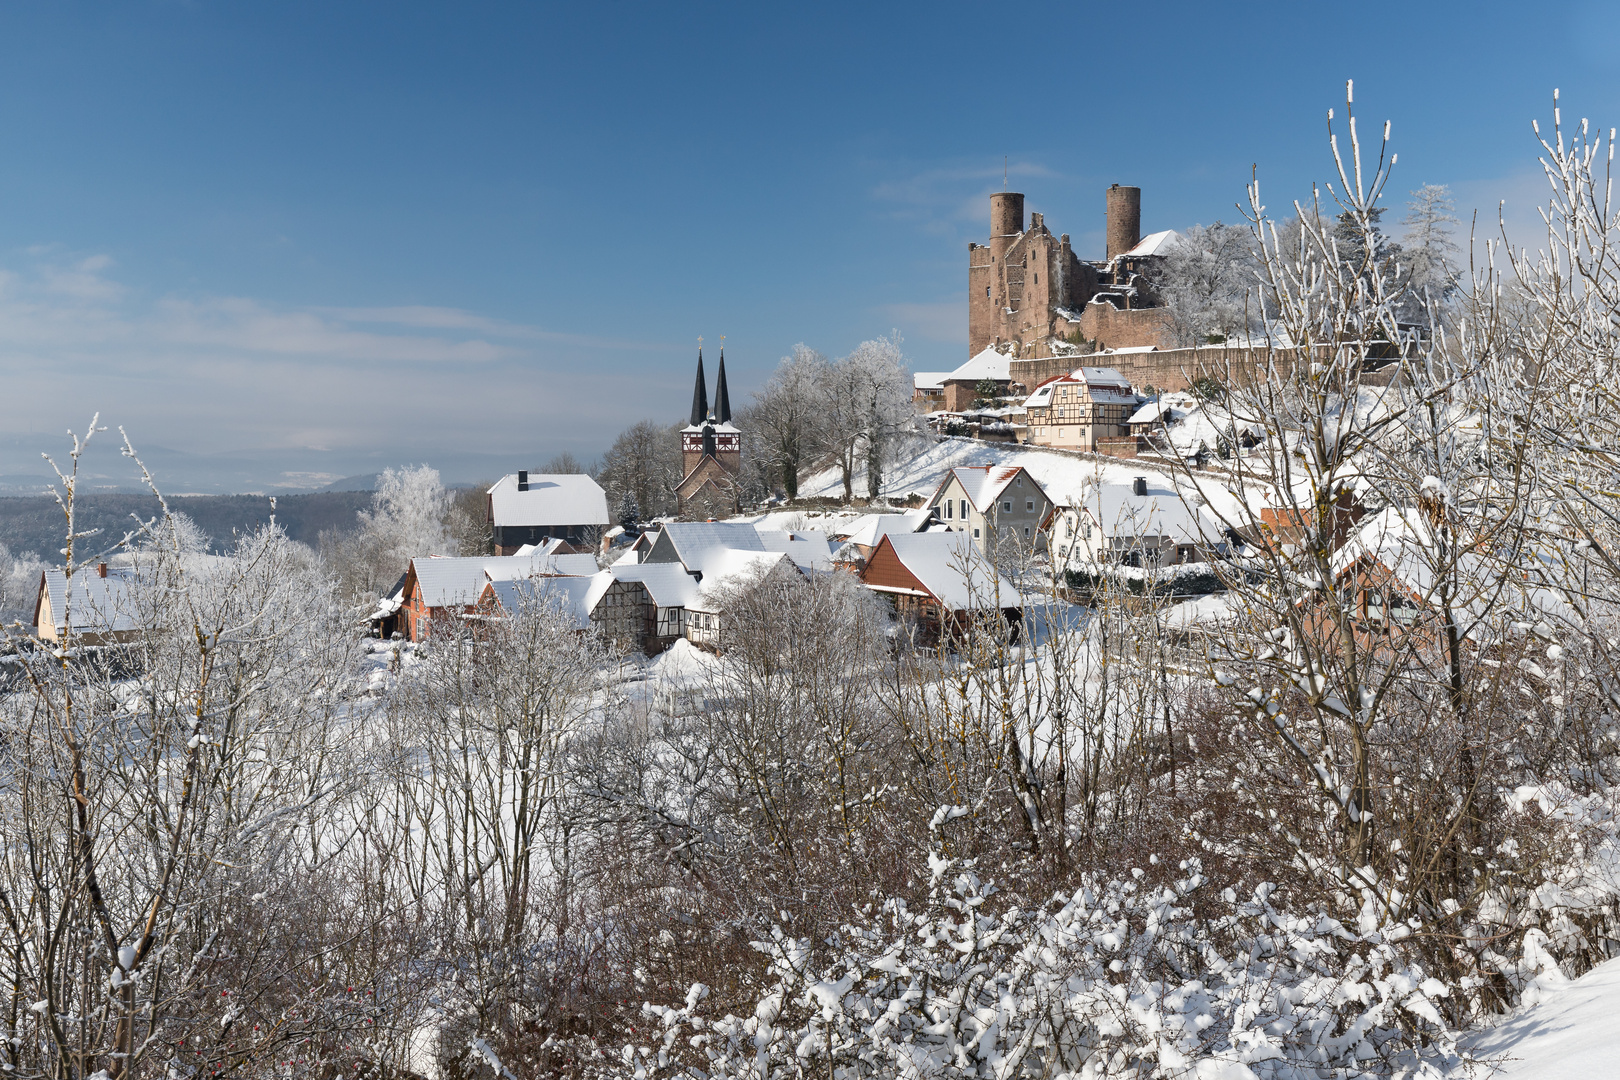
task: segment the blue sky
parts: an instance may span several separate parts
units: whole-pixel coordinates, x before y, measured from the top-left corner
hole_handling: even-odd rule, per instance
[[[896,328],[917,369],[947,368],[966,358],[964,248],[986,232],[987,202],[1008,157],[1011,184],[1084,254],[1100,255],[1103,191],[1111,181],[1142,186],[1145,231],[1233,217],[1252,164],[1273,207],[1328,176],[1324,121],[1353,77],[1365,132],[1389,118],[1400,159],[1392,191],[1443,182],[1493,220],[1498,198],[1528,241],[1540,183],[1529,125],[1561,87],[1566,116],[1620,124],[1620,21],[1607,5],[1359,4],[784,5],[132,3],[11,5],[0,8],[0,375],[0,477],[22,477],[95,409],[165,461],[180,488],[226,484],[212,464],[233,461],[229,484],[258,489],[427,459],[458,480],[538,463],[562,448],[591,457],[637,418],[676,419],[689,392],[694,339],[725,336],[735,397],[744,398],[798,340],[834,355]]]

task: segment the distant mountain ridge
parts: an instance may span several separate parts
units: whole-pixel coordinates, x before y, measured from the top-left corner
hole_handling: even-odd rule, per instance
[[[276,505],[272,511],[269,495],[205,495],[169,497],[170,508],[191,518],[211,540],[211,550],[228,550],[236,537],[269,522],[271,514],[292,539],[314,546],[322,530],[354,528],[358,511],[371,506],[371,489],[345,490],[341,485],[370,479],[374,488],[375,477],[360,476],[334,482],[335,490],[274,496]],[[16,555],[31,553],[52,564],[61,562],[60,549],[64,546],[65,522],[60,508],[51,496],[0,497],[0,540]],[[101,529],[101,534],[78,541],[76,555],[85,559],[111,546],[136,525],[136,519],[148,520],[158,512],[159,504],[151,494],[95,493],[79,495],[76,510],[78,530]]]

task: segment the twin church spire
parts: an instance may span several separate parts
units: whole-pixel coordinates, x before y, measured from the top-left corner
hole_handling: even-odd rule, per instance
[[[714,407],[712,413],[709,406],[701,346],[698,352],[698,360],[690,423],[694,427],[700,427],[709,420],[722,424],[731,422],[731,411],[726,377],[723,347],[720,356],[716,382]]]
[[[689,425],[680,431],[683,468],[683,478],[676,488],[678,511],[682,518],[713,520],[739,513],[741,489],[739,481],[742,434],[733,425],[723,348],[719,359],[713,404],[711,409],[703,362],[701,340]]]

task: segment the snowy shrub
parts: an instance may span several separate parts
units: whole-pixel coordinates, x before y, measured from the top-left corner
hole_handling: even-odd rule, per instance
[[[932,897],[922,912],[893,899],[822,945],[777,933],[754,947],[767,955],[773,986],[749,1016],[703,1017],[701,1005],[708,988],[697,984],[681,1006],[646,1005],[644,1013],[658,1028],[640,1045],[627,1045],[609,1071],[625,1076],[796,1077],[1152,1077],[1311,1078],[1370,1075],[1436,1076],[1454,1056],[1453,1040],[1433,1002],[1448,989],[1402,958],[1392,935],[1357,934],[1330,917],[1279,910],[1269,884],[1241,903],[1230,889],[1218,898],[1196,896],[1210,887],[1195,860],[1182,865],[1185,876],[1163,888],[1133,878],[1084,881],[1073,893],[1040,910],[985,913],[994,890],[967,868],[934,855]],[[1214,914],[1194,915],[1195,897]]]

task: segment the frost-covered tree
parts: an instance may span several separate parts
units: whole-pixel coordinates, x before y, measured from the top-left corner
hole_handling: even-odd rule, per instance
[[[1445,185],[1424,184],[1412,192],[1407,214],[1402,220],[1401,259],[1406,264],[1405,283],[1409,296],[1402,309],[1407,321],[1429,324],[1431,306],[1444,304],[1457,292],[1460,251],[1453,237],[1454,229],[1459,223],[1450,189]]]
[[[1168,256],[1156,286],[1170,311],[1179,342],[1187,347],[1244,335],[1259,327],[1261,316],[1258,294],[1259,283],[1252,231],[1243,225],[1228,225],[1218,221],[1208,226],[1196,225],[1186,229]]]
[[[792,353],[782,359],[766,384],[755,396],[756,405],[747,428],[758,435],[752,442],[768,471],[790,501],[797,499],[800,472],[824,447],[827,433],[823,414],[829,382],[829,364],[822,354],[801,343],[794,346]]]
[[[679,425],[661,425],[650,420],[641,420],[620,433],[602,460],[602,468],[597,478],[612,500],[622,500],[627,494],[633,497],[642,515],[650,518],[674,513],[676,500],[674,490],[682,478]]]
[[[854,474],[864,465],[868,499],[877,499],[881,493],[883,475],[900,437],[912,428],[915,412],[912,402],[906,365],[896,339],[880,338],[861,343],[848,355],[834,362],[827,373],[823,418],[825,435],[841,471],[846,500],[853,498]]]

